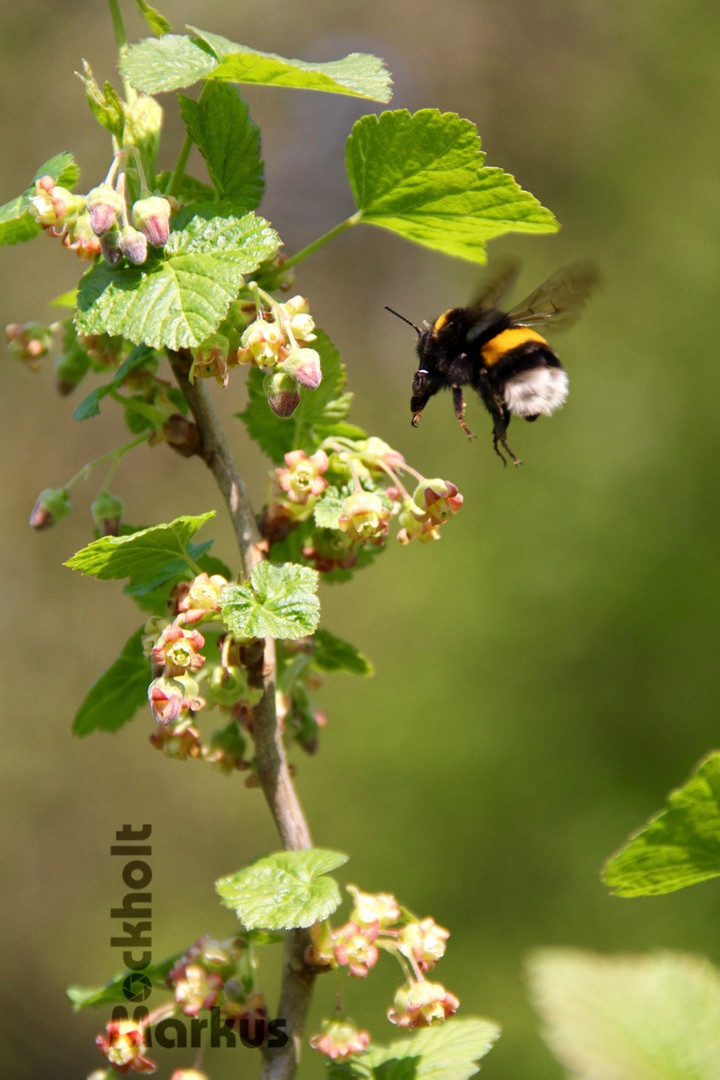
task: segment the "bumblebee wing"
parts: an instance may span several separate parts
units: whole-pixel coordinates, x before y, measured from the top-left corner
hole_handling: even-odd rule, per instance
[[[499,303],[510,290],[514,284],[521,268],[518,260],[507,258],[495,264],[492,275],[486,280],[481,293],[468,308],[470,314],[480,317],[490,311],[496,311]]]
[[[519,273],[520,265],[518,261],[509,257],[495,264],[492,276],[487,279],[481,293],[465,311],[472,326],[467,338],[471,342],[475,339],[499,318],[498,305],[504,296],[510,291]]]
[[[524,325],[542,324],[552,322],[554,328],[565,328],[571,325],[579,315],[591,293],[600,283],[600,276],[596,267],[591,262],[579,262],[561,269],[551,276],[528,297],[509,312],[508,317],[512,322]]]

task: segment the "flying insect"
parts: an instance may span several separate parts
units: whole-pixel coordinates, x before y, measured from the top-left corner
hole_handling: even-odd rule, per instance
[[[471,306],[451,308],[421,329],[391,308],[386,309],[411,325],[418,332],[417,352],[419,363],[412,380],[411,423],[416,428],[428,400],[442,389],[451,389],[456,419],[469,438],[474,437],[465,421],[464,385],[473,387],[493,419],[493,448],[505,465],[505,453],[516,466],[521,463],[507,443],[507,431],[512,415],[532,422],[542,415],[551,415],[566,402],[569,387],[568,376],[553,349],[535,327],[565,328],[573,323],[600,280],[597,269],[590,262],[579,262],[557,271],[524,300],[506,313],[497,307],[513,285],[519,271],[518,263],[506,262],[487,284],[478,299]]]

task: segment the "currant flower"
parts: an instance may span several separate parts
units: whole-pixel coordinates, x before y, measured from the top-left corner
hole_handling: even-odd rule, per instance
[[[426,972],[432,969],[438,960],[444,955],[446,942],[449,936],[449,931],[435,923],[431,916],[420,921],[409,923],[400,930],[397,937],[397,943],[399,951],[416,965],[419,971]]]
[[[110,1021],[106,1026],[106,1034],[97,1036],[96,1043],[111,1065],[118,1073],[126,1073],[130,1070],[141,1073],[153,1073],[156,1068],[155,1063],[145,1056],[146,1045],[142,1026],[131,1020]]]
[[[393,1006],[387,1012],[388,1020],[399,1027],[413,1029],[426,1027],[442,1022],[455,1013],[459,1005],[458,999],[446,990],[442,984],[422,980],[408,982],[396,992]]]
[[[350,921],[333,934],[333,950],[336,961],[341,966],[348,966],[350,975],[355,977],[364,978],[377,961],[379,956],[379,950],[373,943],[379,934],[379,927],[377,923],[367,926],[361,926],[358,922]]]
[[[388,521],[391,515],[391,511],[377,493],[358,490],[344,500],[338,522],[340,530],[355,542],[379,545],[383,543],[388,531]]]
[[[324,1020],[321,1025],[321,1031],[311,1036],[309,1045],[330,1059],[336,1061],[343,1061],[355,1054],[361,1053],[367,1050],[370,1042],[369,1032],[358,1029],[352,1021],[346,1018],[336,1018],[329,1020]]]
[[[346,885],[347,890],[354,898],[354,905],[350,915],[350,919],[362,925],[368,925],[377,924],[381,927],[386,927],[399,920],[401,915],[400,908],[396,899],[392,894],[384,893],[371,894],[362,891],[354,885]]]

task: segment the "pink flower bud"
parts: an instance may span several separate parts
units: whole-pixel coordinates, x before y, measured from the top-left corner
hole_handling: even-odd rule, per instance
[[[102,490],[91,505],[91,513],[101,535],[106,536],[118,536],[124,508],[123,501],[106,490]]]
[[[290,417],[300,403],[300,398],[295,381],[283,371],[277,371],[265,377],[264,388],[267,395],[268,405],[277,416],[284,418]]]
[[[29,523],[31,527],[37,531],[48,528],[71,511],[71,503],[67,489],[61,488],[59,489],[46,489],[40,493],[30,516]]]
[[[144,234],[130,225],[126,225],[121,231],[119,241],[119,249],[129,262],[134,265],[142,265],[147,260],[147,240]]]
[[[299,385],[311,390],[316,390],[320,384],[322,377],[319,354],[313,349],[307,348],[295,348],[290,351],[282,363],[282,370],[292,377]]]
[[[117,228],[113,228],[108,231],[100,238],[101,250],[103,258],[111,267],[115,267],[122,261],[123,253],[120,247],[120,232]]]
[[[104,183],[90,190],[86,197],[86,205],[92,230],[98,236],[102,236],[112,228],[120,221],[125,205],[124,200],[118,191],[109,184]]]
[[[155,247],[163,247],[169,239],[171,206],[168,200],[160,196],[150,196],[136,201],[132,206],[131,218],[133,225],[143,233],[150,244]]]

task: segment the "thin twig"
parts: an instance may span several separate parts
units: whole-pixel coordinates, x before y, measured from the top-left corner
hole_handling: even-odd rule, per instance
[[[190,359],[186,354],[170,352],[169,359],[178,384],[187,401],[201,436],[201,455],[212,472],[228,508],[235,533],[244,576],[248,577],[252,569],[264,556],[264,550],[245,485],[221,425],[202,380],[190,381],[188,377]],[[310,831],[292,781],[283,743],[278,728],[276,705],[276,673],[274,641],[269,637],[264,642],[263,663],[263,697],[253,711],[253,733],[256,765],[263,792],[284,846],[288,850],[302,850],[312,846]],[[299,1057],[300,1039],[310,1002],[314,980],[314,970],[304,961],[310,935],[304,930],[291,930],[286,933],[283,972],[278,1017],[284,1020],[290,1037],[286,1046],[275,1049],[264,1048],[262,1080],[290,1080],[295,1074]]]

